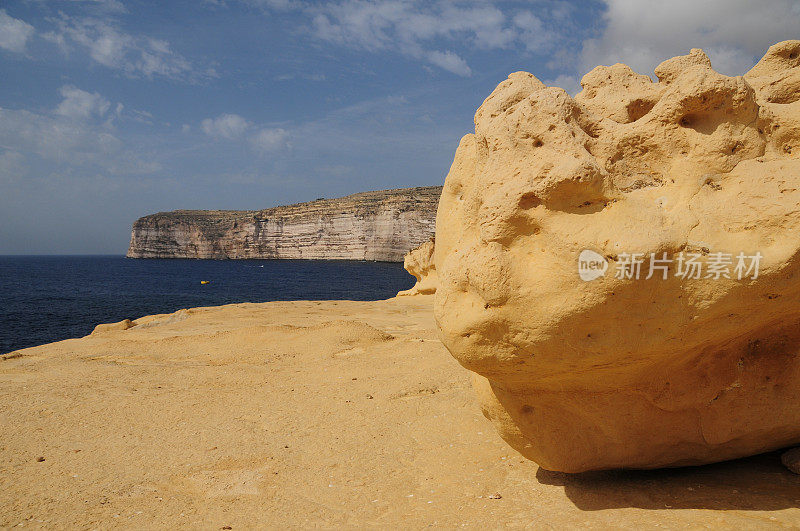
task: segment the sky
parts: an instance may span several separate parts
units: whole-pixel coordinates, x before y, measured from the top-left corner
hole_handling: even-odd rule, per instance
[[[800,0],[685,0],[491,1],[339,0],[328,2],[293,0],[51,0],[0,0],[0,254],[124,254],[133,220],[146,214],[177,209],[257,209],[368,190],[443,184],[460,137],[472,131],[474,110],[510,72],[524,70],[573,94],[580,90],[579,79],[596,65],[622,62],[647,75],[663,60],[701,46],[717,70],[728,75],[743,75],[774,42],[800,37]]]

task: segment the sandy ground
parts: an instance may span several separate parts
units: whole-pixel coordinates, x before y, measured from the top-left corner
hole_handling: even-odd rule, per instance
[[[726,528],[800,527],[800,478],[781,467],[777,453],[705,467],[642,472],[628,471],[571,476],[541,470],[506,446],[480,412],[470,389],[468,376],[436,339],[429,295],[376,302],[303,302],[230,305],[141,318],[131,330],[110,330],[87,337],[19,351],[0,360],[0,524],[4,526],[80,528],[225,528],[336,526],[365,527],[466,527]]]

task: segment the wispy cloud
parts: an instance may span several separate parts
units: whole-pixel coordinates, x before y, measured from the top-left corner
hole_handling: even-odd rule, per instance
[[[112,17],[76,17],[60,13],[58,17],[49,19],[56,29],[41,34],[43,38],[58,45],[67,55],[75,50],[86,53],[91,60],[105,67],[120,70],[127,76],[151,78],[160,77],[177,80],[191,81],[204,77],[214,77],[212,70],[200,71],[180,54],[171,49],[169,42],[143,35],[132,34],[122,30]]]
[[[250,147],[258,153],[265,153],[291,147],[289,143],[289,134],[284,128],[264,127],[258,127],[248,120],[237,114],[226,113],[214,118],[208,118],[201,121],[200,128],[207,136],[232,140],[246,140]],[[188,133],[189,128],[183,130]]]
[[[288,10],[297,8],[303,5],[301,1],[297,0],[243,0],[248,4],[258,7],[267,8],[278,10]]]
[[[110,106],[110,102],[96,92],[92,93],[87,92],[72,86],[64,86],[60,89],[60,93],[63,98],[62,102],[55,109],[56,114],[72,118],[83,119],[87,119],[93,116],[102,117],[108,110]]]
[[[215,118],[209,118],[202,120],[201,125],[202,131],[209,136],[225,138],[230,140],[242,137],[252,124],[244,118],[236,114],[223,114]]]
[[[281,74],[275,77],[275,81],[289,81],[297,79],[320,82],[327,80],[326,74],[303,72],[298,73]]]
[[[471,76],[472,70],[462,53],[473,51],[518,48],[534,53],[547,53],[553,47],[557,32],[541,18],[544,14],[550,19],[560,15],[564,8],[560,2],[537,6],[537,14],[530,10],[518,9],[503,10],[489,2],[473,1],[452,2],[448,1],[394,0],[367,1],[363,0],[348,0],[318,4],[283,1],[249,0],[251,4],[278,11],[294,10],[309,19],[308,33],[316,39],[369,52],[395,52],[463,77]]]
[[[0,8],[0,48],[10,51],[20,53],[25,52],[27,43],[35,31],[33,26],[21,20],[12,17],[4,10]]]
[[[6,185],[10,185],[19,181],[24,175],[27,170],[24,156],[18,152],[13,150],[4,150],[0,152],[0,183]]]
[[[121,0],[66,0],[67,3],[80,4],[87,8],[92,9],[100,13],[112,13],[114,14],[127,13],[128,10]],[[46,0],[38,0],[42,2]]]
[[[253,135],[250,139],[251,144],[257,152],[264,153],[271,152],[290,147],[289,140],[289,134],[284,128],[263,128]]]
[[[466,61],[453,52],[449,51],[442,52],[440,51],[432,51],[427,53],[427,58],[430,63],[452,73],[466,77],[470,76],[472,72]]]
[[[162,168],[159,163],[131,149],[117,137],[109,120],[120,115],[123,105],[117,104],[115,111],[109,112],[112,103],[96,92],[91,93],[72,86],[64,86],[59,90],[63,100],[51,111],[35,112],[24,110],[0,109],[0,146],[13,155],[6,155],[5,163],[0,166],[0,173],[10,172],[9,159],[17,167],[21,165],[30,157],[37,157],[44,161],[76,168],[92,168],[113,175],[150,174]]]

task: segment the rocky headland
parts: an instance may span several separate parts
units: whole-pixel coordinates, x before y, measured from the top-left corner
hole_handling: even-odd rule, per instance
[[[328,259],[402,261],[407,252],[428,240],[435,231],[435,218],[441,187],[420,187],[359,193],[340,198],[319,200],[256,211],[224,211],[182,210],[153,214],[138,219],[133,225],[130,244],[127,256],[131,258],[252,259]]]

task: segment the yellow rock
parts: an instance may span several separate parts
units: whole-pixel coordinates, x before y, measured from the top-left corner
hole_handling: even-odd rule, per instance
[[[719,75],[700,49],[657,66],[658,84],[622,65],[596,68],[582,79],[583,90],[573,99],[561,88],[546,87],[528,73],[516,73],[500,84],[475,113],[475,133],[462,138],[444,187],[437,216],[435,265],[439,278],[434,310],[443,342],[462,365],[478,374],[475,382],[485,412],[511,446],[549,470],[568,472],[625,467],[648,468],[706,463],[750,455],[800,442],[800,146],[800,40],[776,44],[744,78]],[[595,257],[597,278],[584,282],[578,270],[580,256]],[[677,272],[694,255],[704,268],[698,278]],[[641,252],[641,278],[634,278],[632,263]],[[730,257],[727,276],[713,273]],[[647,276],[660,257],[666,269]]]
[[[403,296],[427,294],[431,294],[435,293],[438,281],[433,260],[434,250],[434,240],[433,238],[408,252],[404,259],[404,267],[417,281],[415,285],[408,290],[400,291],[397,296]]]
[[[136,325],[129,319],[125,319],[119,322],[100,324],[95,327],[91,335],[97,335],[106,332],[114,331],[119,330],[126,330]]]

